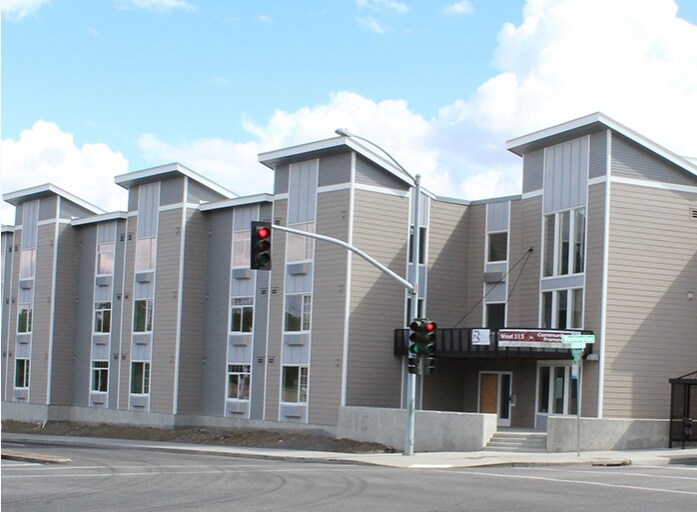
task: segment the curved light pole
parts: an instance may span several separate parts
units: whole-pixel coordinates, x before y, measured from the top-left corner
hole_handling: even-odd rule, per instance
[[[344,128],[337,128],[334,133],[344,137],[358,139],[368,143],[382,152],[403,173],[412,181],[414,188],[413,229],[411,253],[411,260],[414,266],[412,287],[409,291],[410,295],[410,320],[418,318],[418,291],[420,232],[420,211],[421,195],[420,174],[412,175],[388,152],[377,144],[370,140],[355,134]],[[407,378],[407,398],[406,402],[407,416],[405,432],[405,445],[403,455],[414,455],[414,429],[416,386],[416,374],[408,373]]]

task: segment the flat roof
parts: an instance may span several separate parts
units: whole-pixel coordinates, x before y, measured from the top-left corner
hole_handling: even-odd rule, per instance
[[[4,194],[2,199],[15,206],[23,202],[53,195],[57,195],[62,197],[95,214],[105,213],[104,210],[66,191],[50,183],[40,185]]]
[[[114,212],[110,212],[98,215],[89,216],[71,220],[71,226],[77,226],[107,221],[121,219],[126,220],[128,217],[127,213],[122,211],[118,211]]]
[[[206,203],[201,205],[199,209],[202,211],[208,211],[226,208],[246,205],[265,202],[272,203],[275,197],[271,194],[263,193],[254,195],[239,197]]]

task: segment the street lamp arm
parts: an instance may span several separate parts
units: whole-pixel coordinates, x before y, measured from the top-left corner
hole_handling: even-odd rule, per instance
[[[388,157],[390,161],[396,165],[402,172],[412,180],[415,184],[418,179],[410,173],[388,152],[383,148],[374,142],[361,136],[355,134],[345,128],[336,128],[335,133],[341,136],[349,138],[354,138],[359,139],[368,143],[380,150],[384,155]]]

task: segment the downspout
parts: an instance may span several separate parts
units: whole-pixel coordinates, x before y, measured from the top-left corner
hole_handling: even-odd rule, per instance
[[[603,403],[605,379],[605,352],[606,346],[608,289],[610,228],[611,178],[612,132],[608,129],[606,132],[606,178],[603,247],[603,262],[601,294],[600,344],[598,358],[598,384],[597,417],[602,419],[603,415]]]

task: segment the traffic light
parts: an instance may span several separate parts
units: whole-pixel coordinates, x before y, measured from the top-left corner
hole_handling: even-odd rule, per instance
[[[409,356],[407,361],[408,365],[408,373],[413,374],[417,374],[418,372],[419,358],[415,357]]]
[[[271,223],[262,221],[252,221],[251,228],[251,253],[250,268],[260,270],[271,270]]]
[[[416,318],[410,325],[411,332],[409,338],[410,342],[409,351],[413,356],[421,356],[434,357],[436,349],[436,335],[437,323],[424,318]]]

